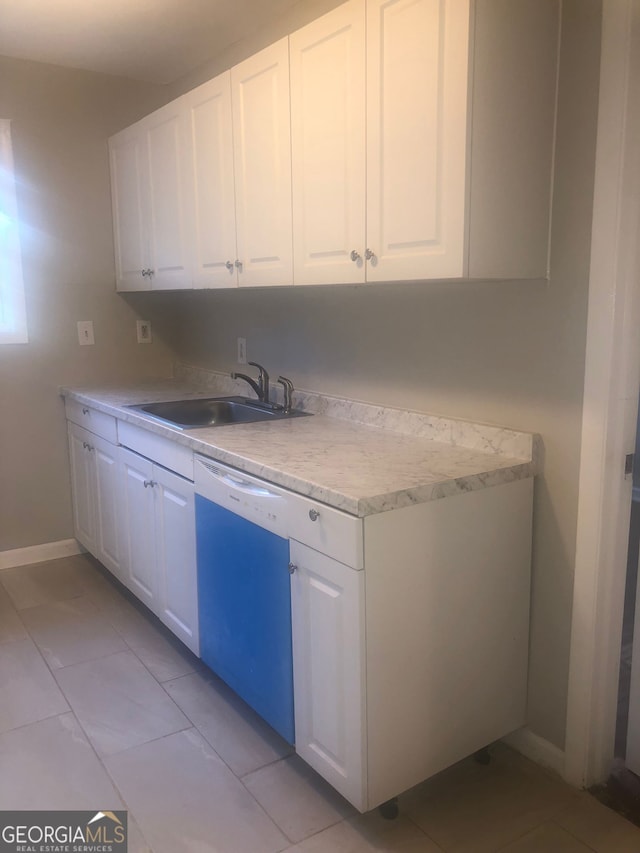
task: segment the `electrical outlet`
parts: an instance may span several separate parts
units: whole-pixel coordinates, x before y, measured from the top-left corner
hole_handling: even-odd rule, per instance
[[[137,338],[137,342],[140,344],[144,344],[151,343],[152,341],[151,325],[149,321],[141,320],[136,320]]]
[[[246,338],[238,337],[237,340],[237,364],[247,364],[246,343]]]
[[[77,322],[77,329],[79,344],[82,345],[95,345],[93,322],[89,320]]]

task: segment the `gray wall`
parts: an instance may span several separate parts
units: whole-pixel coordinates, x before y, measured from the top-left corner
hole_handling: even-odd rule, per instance
[[[168,101],[181,95],[254,54],[263,48],[286,36],[344,2],[346,0],[298,0],[300,1],[284,13],[273,19],[271,24],[249,34],[246,38],[231,45],[225,50],[212,57],[210,61],[166,87]],[[251,31],[251,22],[247,22],[247,30]]]
[[[550,282],[456,283],[419,283],[370,286],[185,293],[181,330],[171,340],[185,362],[227,370],[235,368],[236,336],[246,337],[249,357],[265,364],[272,373],[289,375],[298,387],[540,432],[545,444],[545,468],[536,486],[533,579],[530,723],[535,731],[561,748],[564,743],[576,525],[597,102],[601,12],[599,0],[564,0],[564,13],[551,268]],[[243,57],[244,45],[234,47],[234,62]],[[225,67],[220,63],[207,66],[212,73]]]
[[[106,141],[109,135],[155,108],[165,95],[159,87],[36,63],[0,58],[0,117],[11,119],[23,248],[29,344],[0,346],[0,551],[72,537],[65,423],[58,386],[146,375],[165,375],[170,371],[171,355],[158,336],[152,345],[138,346],[135,342],[136,303],[116,295],[115,286],[108,163]],[[93,319],[96,343],[92,348],[77,345],[76,321]],[[145,305],[139,306],[145,319],[153,318]]]

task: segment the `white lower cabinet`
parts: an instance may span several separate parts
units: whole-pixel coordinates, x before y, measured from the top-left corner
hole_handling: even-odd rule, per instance
[[[291,540],[293,661],[296,740],[296,752],[362,812],[370,810],[525,724],[526,712],[532,501],[532,480],[521,480],[369,516],[351,530],[354,540],[360,535],[365,565],[360,572],[296,541]]]
[[[120,451],[124,506],[126,522],[124,531],[125,559],[128,571],[127,585],[196,655],[199,649],[195,539],[194,487],[192,482],[123,447]]]
[[[153,488],[153,462],[123,448],[120,454],[123,485],[124,514],[126,519],[124,538],[127,572],[127,584],[133,593],[153,611],[157,611],[158,583],[156,568],[155,517],[155,500]]]
[[[533,480],[525,479],[359,518],[298,496],[287,502],[286,522],[290,542],[291,610],[296,752],[361,812],[372,809],[527,723],[526,712]],[[189,448],[126,422],[105,415],[67,401],[75,525],[77,539],[120,578],[195,654],[199,653],[193,452]]]
[[[70,422],[68,428],[72,484],[74,523],[75,535],[79,542],[121,580],[125,580],[122,562],[121,535],[122,526],[117,458],[118,446],[74,423]]]
[[[362,812],[367,809],[365,780],[364,673],[364,574],[291,539],[290,546],[291,563],[296,566],[291,578],[293,661],[295,693],[296,752]]]

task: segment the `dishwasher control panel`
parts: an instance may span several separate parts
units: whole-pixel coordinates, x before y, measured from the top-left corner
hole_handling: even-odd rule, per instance
[[[207,458],[196,454],[194,458],[195,466],[194,479],[196,493],[216,504],[223,507],[253,523],[284,538],[288,538],[287,501],[287,493],[265,482]]]
[[[194,454],[194,472],[195,490],[197,494],[261,527],[287,539],[294,539],[357,570],[363,569],[363,520],[243,472],[199,454]]]

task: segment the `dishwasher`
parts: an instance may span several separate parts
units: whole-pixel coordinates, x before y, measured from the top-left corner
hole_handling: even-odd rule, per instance
[[[205,663],[279,733],[289,744],[295,742],[294,721],[289,544],[289,519],[291,503],[297,500],[296,495],[195,453],[195,490],[200,656]]]

